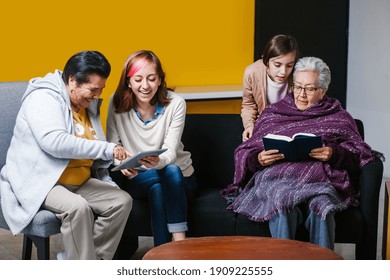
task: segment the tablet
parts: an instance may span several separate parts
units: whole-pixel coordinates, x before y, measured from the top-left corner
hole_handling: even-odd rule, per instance
[[[137,161],[147,156],[157,156],[166,151],[168,149],[164,148],[164,149],[160,149],[147,151],[141,152],[132,157],[129,158],[125,160],[118,165],[111,169],[111,171],[116,171],[124,169],[138,167],[142,165]]]

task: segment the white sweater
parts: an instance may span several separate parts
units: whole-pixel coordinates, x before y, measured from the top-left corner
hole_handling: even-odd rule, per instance
[[[169,149],[159,156],[161,160],[156,168],[160,169],[169,164],[175,164],[180,167],[185,177],[191,176],[194,171],[192,164],[191,156],[190,152],[184,150],[184,146],[181,140],[184,127],[186,111],[186,104],[184,99],[170,91],[168,97],[171,101],[165,108],[164,114],[160,115],[157,120],[154,120],[145,125],[136,114],[134,108],[128,112],[118,114],[114,112],[113,101],[113,94],[110,98],[107,121],[107,140],[121,145],[134,155],[139,152],[163,148]]]
[[[107,168],[112,161],[115,144],[103,141],[105,137],[100,121],[99,109],[100,101],[96,100],[91,103],[88,109],[88,113],[93,127],[101,141],[79,138],[74,135],[74,126],[69,95],[62,78],[62,72],[56,69],[55,73],[50,73],[42,78],[34,78],[30,80],[28,87],[22,99],[22,104],[17,118],[11,143],[7,154],[6,165],[2,168],[0,179],[1,205],[5,219],[13,234],[18,234],[28,225],[40,208],[47,195],[56,183],[71,159],[94,159],[94,164],[91,170],[93,177],[106,181],[112,182],[108,175]]]

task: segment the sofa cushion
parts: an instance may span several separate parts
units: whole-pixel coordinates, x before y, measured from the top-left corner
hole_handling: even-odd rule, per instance
[[[231,211],[226,210],[227,204],[225,199],[220,194],[218,188],[203,188],[198,193],[194,199],[190,201],[188,210],[189,236],[211,236],[236,235],[236,214]]]
[[[34,217],[27,227],[23,229],[22,233],[30,235],[33,235],[46,238],[52,235],[60,233],[60,229],[61,223],[59,219],[55,215],[53,212],[46,210],[40,210]],[[0,206],[0,228],[6,229],[10,230],[8,226],[4,219],[1,208]]]
[[[364,225],[365,223],[360,209],[356,207],[350,207],[343,211],[336,213],[335,218],[336,225],[335,242],[340,243],[359,243],[363,240]]]
[[[263,222],[261,223],[250,220],[249,218],[241,214],[237,214],[236,227],[236,233],[237,235],[250,236],[258,236],[269,237],[271,236],[269,231],[268,222]]]
[[[152,236],[151,223],[150,207],[148,201],[142,200],[134,199],[132,208],[124,230],[124,235],[135,236]]]
[[[219,189],[215,188],[208,188],[204,189],[201,189],[193,199],[189,201],[188,208],[188,223],[189,229],[188,236],[208,236],[231,235],[236,235],[236,214],[230,211],[226,210],[226,202],[219,193]],[[133,201],[133,206],[124,231],[124,235],[135,236],[152,236],[150,209],[148,201],[135,199]]]

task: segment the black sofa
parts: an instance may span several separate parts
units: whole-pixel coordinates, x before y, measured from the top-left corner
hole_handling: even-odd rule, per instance
[[[189,201],[188,214],[189,231],[188,237],[211,236],[244,235],[253,236],[270,236],[267,223],[258,223],[251,221],[245,217],[226,210],[226,202],[220,195],[220,190],[233,181],[234,163],[233,158],[235,149],[241,142],[241,136],[243,129],[240,114],[191,114],[186,116],[186,123],[182,138],[186,150],[191,152],[199,189],[194,198]],[[377,157],[376,161],[365,166],[361,173],[359,187],[361,191],[361,207],[353,207],[336,214],[336,243],[356,243],[356,259],[376,259],[379,193],[382,181],[383,167],[382,161]],[[138,236],[152,236],[149,207],[147,201],[134,200],[133,209],[128,220],[122,239],[118,247],[116,258],[129,260],[138,247]],[[308,234],[302,226],[297,234],[297,239],[308,240]],[[357,120],[360,132],[364,135],[363,124]]]

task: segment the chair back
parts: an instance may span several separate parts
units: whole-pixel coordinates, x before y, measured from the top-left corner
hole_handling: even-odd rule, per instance
[[[13,133],[16,117],[19,111],[21,104],[21,99],[23,94],[24,94],[28,84],[27,82],[4,82],[0,84],[0,169],[3,167],[6,161],[6,157],[7,153]]]
[[[359,119],[355,119],[355,122],[357,126],[359,132],[363,140],[364,140],[364,127],[363,122]]]

